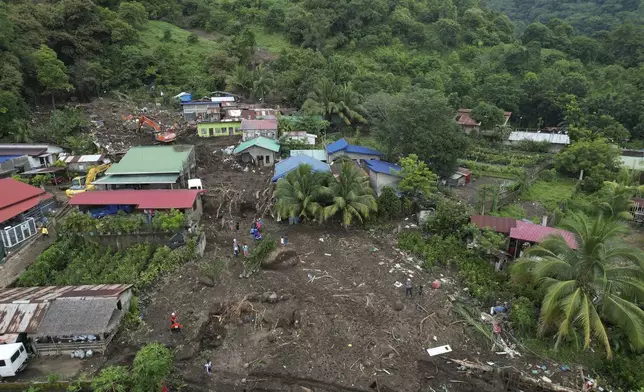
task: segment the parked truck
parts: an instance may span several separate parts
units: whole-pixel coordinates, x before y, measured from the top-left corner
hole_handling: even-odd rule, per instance
[[[7,377],[11,377],[15,376],[27,366],[28,355],[23,343],[13,343],[9,344],[0,344],[0,380]]]

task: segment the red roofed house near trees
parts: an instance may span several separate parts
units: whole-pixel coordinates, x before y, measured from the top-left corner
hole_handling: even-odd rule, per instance
[[[93,207],[110,205],[131,206],[139,210],[167,210],[174,209],[192,213],[196,221],[200,219],[202,212],[202,207],[201,200],[198,196],[204,190],[186,189],[179,189],[173,190],[161,189],[159,190],[122,190],[100,191],[87,192],[75,195],[69,202],[70,205],[78,206],[83,210],[89,209]]]
[[[55,201],[52,194],[48,193],[40,188],[29,185],[11,178],[0,179],[0,223],[2,242],[5,248],[11,248],[19,244],[37,233],[36,226],[36,221],[42,219],[43,215],[56,207]]]
[[[471,109],[458,109],[457,114],[455,120],[459,125],[464,133],[469,134],[473,131],[479,131],[481,123],[474,120],[471,116]],[[512,113],[510,112],[504,112],[505,121],[500,125],[504,126],[507,125]]]

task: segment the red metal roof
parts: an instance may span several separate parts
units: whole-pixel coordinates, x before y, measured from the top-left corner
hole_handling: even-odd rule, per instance
[[[140,209],[184,209],[192,207],[197,196],[203,190],[191,190],[181,189],[179,190],[119,190],[86,192],[75,195],[68,203],[72,205],[133,205]]]
[[[29,185],[11,178],[0,179],[0,222],[3,222],[11,218],[36,206],[42,201],[52,198],[53,196],[40,188]]]
[[[479,228],[488,228],[493,230],[499,233],[510,234],[512,228],[517,227],[517,222],[514,218],[501,217],[478,215],[472,215],[471,218],[471,222]]]
[[[252,120],[242,119],[241,128],[243,130],[277,130],[277,119],[261,120]]]
[[[516,226],[510,230],[510,238],[531,242],[538,243],[551,235],[561,235],[565,240],[571,249],[577,249],[577,243],[574,234],[568,231],[560,229],[539,225],[532,223],[517,221]]]

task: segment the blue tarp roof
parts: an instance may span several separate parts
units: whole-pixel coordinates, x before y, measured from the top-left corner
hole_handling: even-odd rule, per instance
[[[376,160],[366,160],[364,161],[369,169],[375,172],[384,174],[395,175],[401,171],[401,166],[392,163]]]
[[[294,156],[286,159],[280,162],[275,165],[275,173],[272,178],[272,182],[275,182],[281,178],[285,176],[300,165],[307,164],[311,166],[314,172],[329,172],[330,170],[329,165],[311,157],[304,155],[299,156]]]
[[[4,156],[0,156],[0,163],[2,163],[9,160],[19,157],[23,155],[6,155]]]
[[[332,143],[327,146],[327,153],[332,154],[343,150],[349,153],[371,155],[384,156],[383,153],[374,149],[362,146],[352,145],[347,142],[344,138]]]

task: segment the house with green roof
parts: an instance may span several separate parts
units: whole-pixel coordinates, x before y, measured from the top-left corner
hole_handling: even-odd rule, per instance
[[[258,166],[273,166],[280,148],[279,144],[273,139],[272,139],[261,136],[246,141],[242,143],[234,149],[233,153],[241,158],[242,162],[247,163],[252,163]]]
[[[165,146],[140,146],[130,148],[120,161],[110,167],[102,178],[98,179],[92,183],[100,190],[125,189],[174,189],[187,188],[188,179],[193,178],[196,174],[196,162],[194,146],[188,145],[169,145]]]

